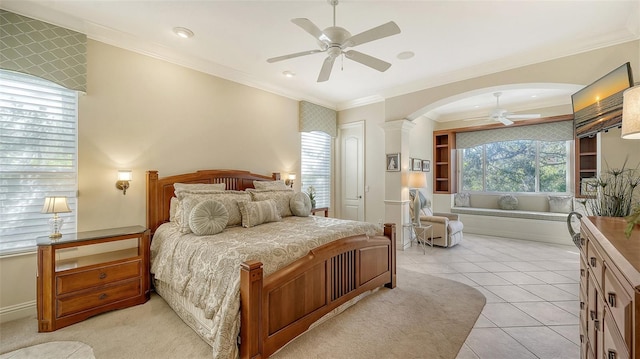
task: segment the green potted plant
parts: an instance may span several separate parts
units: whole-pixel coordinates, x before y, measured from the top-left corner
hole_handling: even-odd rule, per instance
[[[629,237],[635,225],[640,222],[640,205],[634,197],[634,193],[636,189],[640,184],[640,174],[637,169],[632,169],[626,168],[626,160],[620,169],[615,168],[606,170],[598,177],[594,183],[593,190],[587,194],[590,198],[579,200],[589,215],[599,216],[620,217],[625,217],[628,224],[625,231],[625,236]]]
[[[309,186],[307,190],[307,195],[309,196],[311,203],[312,210],[314,208],[316,208],[316,201],[315,197],[316,195],[316,191],[314,187],[313,186]]]

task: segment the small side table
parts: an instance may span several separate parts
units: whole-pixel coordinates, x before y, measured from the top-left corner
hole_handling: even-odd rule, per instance
[[[418,245],[422,244],[423,248],[423,254],[426,254],[426,245],[433,247],[433,225],[425,225],[414,223],[412,223],[405,226],[410,226],[412,230],[411,243],[412,245],[414,238]]]
[[[313,208],[311,209],[311,213],[312,215],[316,215],[317,212],[324,212],[324,217],[328,217],[328,213],[329,209],[328,207],[319,207],[317,208]]]
[[[37,312],[39,332],[49,332],[81,321],[95,315],[115,309],[120,309],[144,303],[150,298],[150,278],[149,271],[150,249],[150,231],[143,226],[133,226],[67,234],[58,239],[53,240],[48,237],[37,237],[38,262],[37,277]]]

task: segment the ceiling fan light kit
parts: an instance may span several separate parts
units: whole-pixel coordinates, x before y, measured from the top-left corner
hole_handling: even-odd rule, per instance
[[[317,41],[320,49],[305,51],[267,59],[267,63],[271,63],[322,52],[326,52],[327,56],[323,63],[317,82],[323,82],[329,79],[335,59],[341,55],[347,58],[379,71],[382,72],[386,71],[391,65],[390,63],[354,50],[345,51],[346,48],[353,47],[400,33],[401,31],[395,22],[391,21],[382,25],[373,28],[352,36],[350,32],[343,28],[336,26],[336,5],[338,5],[338,0],[328,0],[328,2],[333,8],[333,26],[321,30],[312,22],[308,19],[304,18],[297,18],[290,20],[295,24],[314,37]]]

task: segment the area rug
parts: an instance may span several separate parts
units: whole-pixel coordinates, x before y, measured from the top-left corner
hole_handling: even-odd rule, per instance
[[[0,359],[34,359],[38,358],[57,359],[95,359],[93,349],[89,346],[81,342],[73,341],[53,341],[55,342],[50,342],[31,346],[0,355]]]
[[[330,358],[334,359],[375,358],[455,358],[476,321],[486,302],[486,298],[477,290],[461,283],[408,270],[398,267],[398,286],[393,290],[384,288],[367,297],[332,320],[325,322],[294,340],[274,355],[273,358]]]

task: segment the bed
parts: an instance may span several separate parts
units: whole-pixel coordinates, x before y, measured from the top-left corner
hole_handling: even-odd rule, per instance
[[[213,347],[214,357],[266,358],[290,341],[307,330],[315,323],[373,290],[382,286],[394,288],[396,283],[395,240],[395,224],[385,224],[383,229],[364,222],[344,221],[319,216],[299,217],[294,216],[250,228],[231,227],[212,237],[191,235],[181,238],[173,224],[169,223],[171,204],[175,183],[196,184],[224,183],[227,191],[243,191],[254,188],[254,181],[273,181],[279,179],[279,175],[265,176],[238,170],[203,170],[195,172],[159,178],[157,171],[147,171],[147,225],[153,236],[152,244],[153,274],[155,289],[191,328]],[[261,250],[255,241],[268,243],[291,242],[298,258],[272,262],[281,249]],[[165,280],[174,273],[183,273],[186,267],[186,263],[192,267],[206,268],[203,274],[188,274],[199,277],[199,282],[191,278],[180,285]],[[171,257],[188,245],[196,249],[189,259],[168,264]],[[209,298],[210,293],[224,286],[228,295],[225,300]],[[213,242],[224,243],[230,252],[221,255],[219,249],[210,249]],[[246,235],[247,239],[238,244],[226,239]],[[221,319],[223,311],[238,320]],[[230,262],[231,267],[218,267],[219,262]],[[247,247],[256,247],[256,252],[244,252]],[[193,287],[186,295],[182,288]]]

